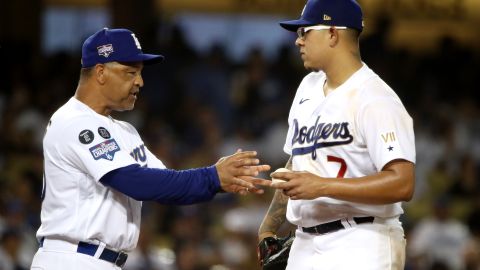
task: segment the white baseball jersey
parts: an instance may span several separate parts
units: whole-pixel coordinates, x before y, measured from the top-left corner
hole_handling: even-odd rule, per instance
[[[415,163],[415,154],[413,122],[396,93],[369,68],[364,64],[361,68],[339,87],[325,96],[323,89],[326,78],[325,72],[314,72],[307,75],[299,86],[289,114],[289,129],[284,147],[284,151],[292,156],[293,171],[307,171],[323,177],[337,177],[339,181],[356,181],[348,178],[361,177],[377,173],[390,161],[401,158]],[[312,226],[346,217],[359,216],[393,217],[403,213],[400,203],[381,205],[370,205],[345,201],[324,197],[311,200],[289,200],[287,208],[287,218],[291,223],[305,227]]]
[[[39,239],[43,237],[70,241],[103,242],[111,249],[129,251],[135,248],[139,235],[141,208],[141,202],[135,200],[100,183],[99,179],[107,173],[118,168],[134,164],[152,168],[165,168],[162,162],[155,157],[146,147],[135,128],[128,123],[98,114],[85,104],[72,97],[69,101],[56,111],[51,118],[43,142],[45,167],[43,200],[41,214],[42,223],[37,233]]]

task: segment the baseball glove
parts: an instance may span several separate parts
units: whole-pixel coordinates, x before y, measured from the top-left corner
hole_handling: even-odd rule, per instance
[[[258,254],[261,266],[263,270],[285,270],[287,265],[290,249],[294,239],[294,236],[290,234],[289,236],[283,238],[271,237],[266,237],[259,243],[258,248]]]

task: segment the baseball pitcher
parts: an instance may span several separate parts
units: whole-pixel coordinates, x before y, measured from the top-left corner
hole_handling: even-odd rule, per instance
[[[308,0],[299,19],[281,22],[282,27],[297,34],[296,44],[306,69],[311,71],[299,85],[291,107],[288,120],[289,126],[284,149],[291,157],[286,167],[289,171],[272,173],[272,178],[283,180],[272,184],[277,190],[259,231],[260,248],[265,249],[269,242],[275,242],[277,230],[285,219],[297,226],[286,269],[291,270],[329,270],[348,269],[365,270],[404,269],[405,245],[404,232],[399,218],[403,211],[400,202],[411,200],[414,188],[414,171],[415,153],[413,123],[397,94],[373,71],[360,59],[359,36],[363,29],[363,16],[360,6],[353,0]]]

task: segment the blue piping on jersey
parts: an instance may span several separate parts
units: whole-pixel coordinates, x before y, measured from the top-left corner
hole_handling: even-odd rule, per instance
[[[295,147],[292,151],[292,156],[299,155],[303,155],[305,154],[312,153],[312,159],[315,160],[317,156],[316,151],[316,149],[327,147],[337,146],[339,145],[348,144],[352,142],[354,137],[350,137],[349,140],[345,141],[324,142],[315,143],[314,145],[306,147],[296,148]]]

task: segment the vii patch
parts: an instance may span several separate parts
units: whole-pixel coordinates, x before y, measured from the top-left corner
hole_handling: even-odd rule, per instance
[[[90,148],[89,149],[92,155],[95,160],[98,160],[102,158],[110,161],[113,160],[115,153],[119,151],[120,149],[119,145],[116,143],[115,139],[112,138],[94,146]]]

